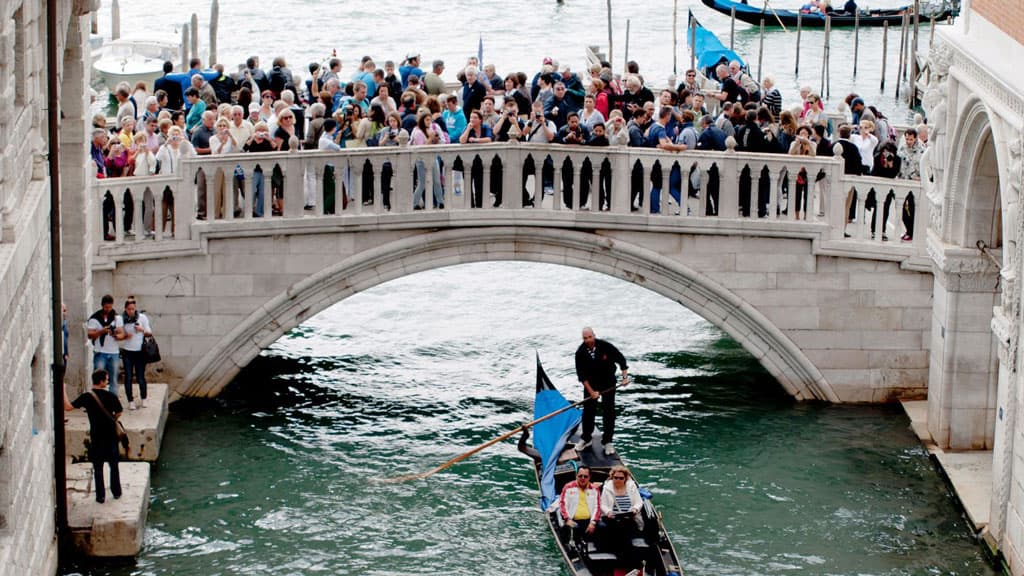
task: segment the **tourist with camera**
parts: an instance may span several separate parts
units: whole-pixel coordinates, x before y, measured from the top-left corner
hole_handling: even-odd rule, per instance
[[[119,363],[120,349],[118,342],[124,339],[123,324],[123,318],[115,312],[113,296],[107,294],[101,298],[101,308],[90,317],[86,325],[87,336],[91,343],[94,352],[93,363],[94,369],[104,369],[109,375],[109,389],[115,396],[117,392],[117,368]]]

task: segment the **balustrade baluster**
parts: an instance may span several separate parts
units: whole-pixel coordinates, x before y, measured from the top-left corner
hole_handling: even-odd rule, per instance
[[[303,161],[297,152],[291,152],[285,159],[281,161],[284,178],[284,217],[302,217],[304,207],[304,182]]]
[[[559,212],[563,207],[563,192],[562,169],[562,163],[556,160],[553,155],[552,159],[554,168],[553,175],[553,186],[552,209]],[[542,171],[540,169],[538,173],[539,175]]]
[[[223,168],[223,190],[221,193],[224,199],[223,213],[226,220],[235,220],[235,204],[234,181],[235,183],[234,169]]]
[[[132,229],[134,233],[134,242],[140,242],[144,240],[147,229],[143,217],[143,202],[146,187],[142,185],[141,190],[133,191],[132,197],[133,203],[131,209],[133,213],[133,225]]]
[[[124,188],[118,188],[113,192],[114,204],[114,230],[115,242],[119,244],[123,243],[125,239],[125,228],[123,204],[124,196]]]
[[[215,170],[208,163],[203,171],[202,177],[205,184],[205,188],[203,196],[205,197],[205,217],[209,223],[215,219],[215,205],[214,201],[215,185]]]
[[[572,164],[573,174],[572,182],[573,186],[572,193],[569,198],[568,207],[570,211],[579,211],[583,210],[582,199],[583,171],[583,162],[581,157],[573,158]]]
[[[364,167],[364,163],[361,157],[350,158],[350,168],[352,172],[353,195],[354,199],[349,201],[355,203],[349,206],[353,208],[353,214],[362,214],[363,210],[362,183]]]
[[[718,162],[719,170],[719,203],[718,214],[720,218],[739,218],[739,182],[743,166],[742,162],[733,152],[721,158]]]
[[[610,197],[610,211],[615,214],[629,214],[631,203],[630,195],[632,160],[631,154],[626,151],[617,151],[609,158],[612,171]]]
[[[488,210],[495,208],[495,202],[496,198],[493,196],[494,192],[491,186],[491,179],[492,169],[491,162],[485,158],[486,154],[480,157],[482,165],[482,171],[483,175],[480,196],[481,208]]]
[[[383,161],[379,161],[372,164],[372,192],[373,204],[372,213],[377,214],[381,214],[384,210],[384,200],[382,190]],[[376,157],[375,160],[380,160],[380,157]]]
[[[394,154],[392,162],[394,170],[391,202],[392,212],[404,213],[412,211],[414,190],[413,177],[413,171],[415,164],[415,157],[411,151],[403,148],[402,152]]]

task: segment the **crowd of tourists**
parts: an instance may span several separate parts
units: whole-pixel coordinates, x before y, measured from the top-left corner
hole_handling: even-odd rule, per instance
[[[397,65],[389,60],[380,68],[370,56],[363,57],[349,76],[338,57],[309,65],[305,80],[292,72],[284,58],[276,58],[266,71],[253,56],[232,75],[221,64],[206,70],[194,59],[188,72],[176,73],[168,61],[151,94],[144,84],[120,86],[115,93],[118,104],[112,127],[102,114],[94,118],[92,155],[98,178],[176,173],[184,156],[259,152],[501,142],[550,143],[570,145],[647,147],[670,151],[695,150],[730,150],[810,156],[842,156],[845,173],[912,179],[920,178],[920,159],[927,144],[927,125],[898,134],[883,114],[855,94],[847,98],[848,122],[838,124],[827,115],[820,95],[804,87],[800,101],[787,106],[770,75],[757,84],[738,62],[722,63],[708,75],[689,69],[678,86],[653,91],[635,62],[628,62],[625,75],[614,74],[607,63],[593,65],[582,76],[548,57],[531,77],[522,71],[500,76],[492,63],[481,67],[474,56],[456,71],[457,85],[445,83],[446,62],[435,60],[425,67],[415,51]],[[173,232],[173,197],[144,199],[145,234],[153,234],[157,200],[164,229],[169,221]],[[244,173],[226,177],[218,173],[213,209],[222,217],[226,186],[243,195]],[[263,173],[253,174],[252,216],[264,216]],[[276,172],[271,179],[270,209],[276,214],[282,212],[281,179]],[[807,174],[797,175],[797,216],[806,217]],[[198,218],[206,218],[206,179],[198,179]],[[444,205],[440,169],[434,169],[434,206]],[[423,206],[424,166],[417,165],[417,207]],[[679,203],[683,179],[672,173],[669,185],[673,198]],[[113,222],[114,201],[108,197],[103,220]],[[345,172],[346,202],[353,201],[350,173]],[[544,166],[544,189],[552,188],[551,168]],[[479,189],[483,174],[472,174],[471,184]],[[306,192],[306,204],[309,209],[317,195]],[[125,210],[125,228],[130,229],[132,216]],[[112,230],[105,224],[105,236],[112,238]]]

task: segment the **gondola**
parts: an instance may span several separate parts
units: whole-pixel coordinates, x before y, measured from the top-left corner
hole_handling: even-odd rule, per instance
[[[577,576],[620,576],[628,572],[622,560],[609,550],[600,548],[593,543],[580,544],[563,529],[557,498],[563,486],[575,479],[577,468],[583,464],[591,468],[592,482],[606,482],[612,466],[624,464],[619,455],[605,455],[599,434],[594,436],[592,446],[579,453],[573,448],[582,414],[578,408],[571,408],[552,418],[534,426],[534,468],[541,495],[540,504],[556,545],[570,573]],[[640,488],[645,501],[642,510],[644,529],[630,543],[635,558],[642,558],[645,576],[681,576],[680,561],[659,514],[656,510],[648,492]],[[538,359],[537,366],[537,384],[534,412],[535,419],[570,406],[568,402],[552,385]]]
[[[704,5],[729,17],[734,7],[737,20],[758,26],[763,19],[765,26],[777,26],[780,22],[787,27],[797,26],[798,11],[779,9],[772,10],[765,4],[760,7],[730,0],[701,0]],[[901,25],[904,14],[912,14],[913,7],[908,5],[900,8],[861,11],[859,19],[852,13],[840,12],[830,12],[831,27],[859,26],[864,27],[883,26],[886,21],[891,26]],[[921,10],[921,20],[927,21],[934,17],[936,22],[947,20],[957,14],[956,10],[944,4],[935,10]],[[824,27],[826,22],[825,15],[816,12],[802,13],[802,27]]]

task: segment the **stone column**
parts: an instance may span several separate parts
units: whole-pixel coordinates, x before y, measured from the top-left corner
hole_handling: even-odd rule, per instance
[[[98,223],[98,208],[91,198],[91,184],[93,177],[89,170],[88,142],[89,124],[87,99],[90,69],[84,64],[89,56],[83,53],[83,46],[87,46],[88,12],[80,13],[76,10],[70,19],[64,56],[60,105],[63,116],[60,129],[61,206],[62,234],[62,274],[64,299],[68,309],[69,339],[69,364],[66,379],[69,396],[82,390],[91,370],[91,353],[87,346],[84,325],[88,317],[99,304],[93,300],[91,285],[91,269],[95,247],[92,243]]]
[[[995,431],[998,361],[992,330],[993,307],[999,305],[999,271],[995,264],[977,250],[946,245],[933,235],[929,238],[928,249],[933,261],[934,280],[928,403],[928,428],[933,439],[942,449],[965,450],[992,449]]]

